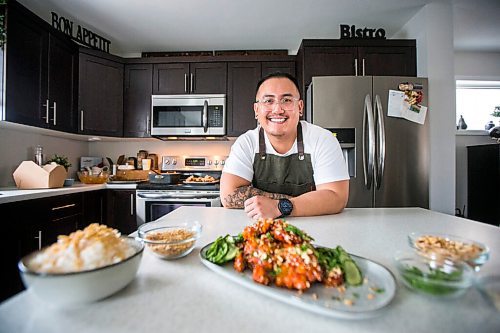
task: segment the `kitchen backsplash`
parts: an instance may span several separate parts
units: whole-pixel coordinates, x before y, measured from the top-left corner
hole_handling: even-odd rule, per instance
[[[67,156],[72,166],[69,170],[70,176],[75,178],[79,165],[81,156],[93,156],[110,157],[115,163],[119,155],[132,156],[137,156],[138,151],[142,149],[157,154],[160,158],[164,155],[227,155],[234,140],[226,141],[162,141],[154,139],[140,139],[136,140],[124,139],[120,141],[110,141],[90,142],[70,139],[41,134],[36,131],[31,131],[25,127],[21,130],[14,128],[8,128],[0,127],[0,187],[10,187],[15,186],[12,174],[23,160],[34,160],[34,150],[37,145],[42,145],[46,160],[55,154]]]

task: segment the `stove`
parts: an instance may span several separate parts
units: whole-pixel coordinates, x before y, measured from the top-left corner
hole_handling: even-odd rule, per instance
[[[162,156],[161,173],[173,172],[177,172],[181,174],[179,182],[174,184],[167,184],[144,182],[138,184],[136,192],[136,217],[138,226],[146,222],[153,221],[174,210],[180,207],[185,206],[220,207],[220,186],[219,181],[227,156]],[[186,179],[191,176],[202,177],[206,176],[207,174],[217,180],[209,183],[187,183]]]

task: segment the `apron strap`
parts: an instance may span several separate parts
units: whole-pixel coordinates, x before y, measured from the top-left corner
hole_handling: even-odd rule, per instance
[[[304,156],[304,147],[302,129],[301,123],[299,122],[297,126],[297,141],[298,159],[302,161],[305,157]],[[262,127],[259,130],[259,155],[262,160],[266,160],[266,148],[265,144],[264,131]]]
[[[304,145],[303,140],[302,127],[300,121],[297,126],[297,141],[298,157],[300,161],[304,160]]]
[[[262,127],[261,127],[259,131],[259,153],[261,160],[265,160],[266,158],[266,148],[265,144],[264,131]]]

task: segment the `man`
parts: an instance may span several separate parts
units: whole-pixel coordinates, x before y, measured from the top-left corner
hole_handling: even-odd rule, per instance
[[[347,204],[349,188],[349,176],[339,143],[329,131],[304,121],[299,121],[304,109],[304,103],[300,96],[296,79],[289,74],[281,73],[274,73],[265,77],[258,83],[254,107],[255,117],[260,125],[256,129],[248,131],[237,139],[232,147],[221,177],[221,201],[225,208],[243,208],[249,217],[254,219],[290,216],[307,216],[340,213]]]

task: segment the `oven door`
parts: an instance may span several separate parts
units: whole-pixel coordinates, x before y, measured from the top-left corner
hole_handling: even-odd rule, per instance
[[[221,207],[220,197],[210,198],[173,198],[169,197],[163,198],[159,195],[152,195],[152,198],[148,198],[148,195],[143,193],[138,192],[136,196],[136,213],[137,225],[139,226],[144,223],[153,221],[167,214],[180,207],[185,206],[210,207]]]

